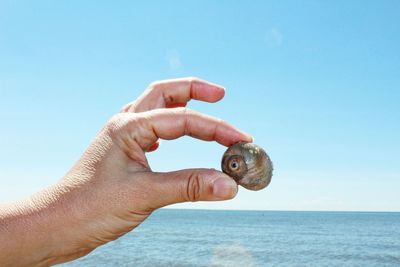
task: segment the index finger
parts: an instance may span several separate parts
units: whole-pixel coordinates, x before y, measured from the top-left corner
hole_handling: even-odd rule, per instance
[[[178,108],[174,109],[161,109],[152,111],[139,119],[139,123],[140,127],[133,125],[131,134],[142,149],[146,150],[159,138],[169,140],[176,139],[182,136],[187,135],[199,139],[207,141],[216,141],[222,145],[229,146],[241,141],[252,142],[252,137],[220,119],[202,114],[185,108]],[[138,116],[134,116],[132,122],[137,121]]]
[[[189,77],[191,78],[183,78],[159,81],[151,84],[147,90],[135,101],[122,108],[124,112],[142,112],[152,110],[152,109],[185,106],[192,99],[213,103],[218,101],[224,97],[225,91],[222,86],[197,78]]]

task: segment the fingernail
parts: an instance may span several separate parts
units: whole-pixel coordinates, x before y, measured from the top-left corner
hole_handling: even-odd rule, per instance
[[[231,178],[225,177],[220,177],[215,180],[213,184],[213,194],[216,198],[221,199],[228,199],[232,198],[236,195],[237,191],[237,185],[235,181]]]
[[[243,133],[246,135],[248,141],[250,142],[254,142],[254,137],[251,135],[247,133]]]

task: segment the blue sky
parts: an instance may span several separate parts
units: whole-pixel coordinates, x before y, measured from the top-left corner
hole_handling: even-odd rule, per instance
[[[2,124],[0,134],[0,201],[11,201],[26,196],[60,179],[79,157],[104,123],[126,103],[136,98],[151,81],[168,78],[195,76],[226,86],[226,97],[218,104],[190,103],[191,108],[226,120],[255,137],[255,142],[265,148],[274,162],[275,170],[271,185],[265,190],[253,192],[241,188],[235,200],[225,202],[180,204],[174,207],[224,209],[335,210],[357,210],[400,211],[400,34],[399,23],[400,1],[233,1],[20,1],[4,1],[0,2],[0,117]],[[192,167],[220,168],[220,160],[225,148],[217,144],[183,138],[175,141],[163,142],[159,150],[148,157],[153,170],[164,171]]]

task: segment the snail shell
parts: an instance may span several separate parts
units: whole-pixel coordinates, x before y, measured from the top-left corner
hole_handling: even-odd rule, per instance
[[[247,143],[241,142],[229,147],[222,157],[221,167],[223,172],[230,176],[240,185],[250,190],[260,190],[266,187],[271,182],[273,166],[268,154],[260,147],[252,143]]]

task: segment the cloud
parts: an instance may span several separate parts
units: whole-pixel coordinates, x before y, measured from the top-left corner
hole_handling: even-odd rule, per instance
[[[278,29],[274,28],[269,28],[271,29],[267,30],[264,36],[264,40],[267,45],[271,47],[278,47],[282,45],[283,41],[283,35]]]
[[[182,62],[178,51],[174,49],[173,50],[169,50],[167,53],[166,58],[170,69],[175,71],[176,70],[180,69],[182,66]]]

